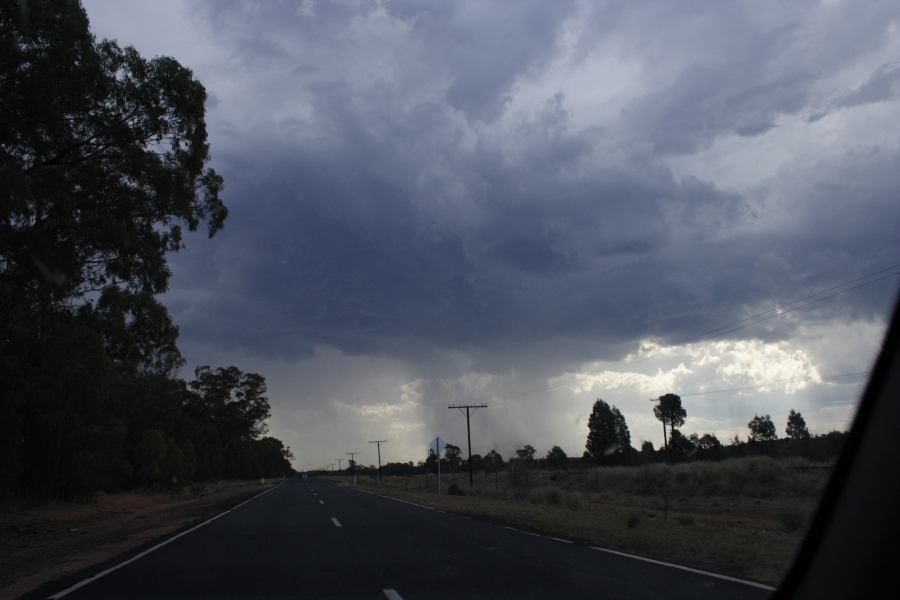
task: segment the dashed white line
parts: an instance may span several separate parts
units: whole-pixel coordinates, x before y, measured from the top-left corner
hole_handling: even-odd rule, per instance
[[[184,536],[230,513],[251,501],[271,491],[281,485],[280,483],[259,493],[235,506],[197,525],[155,545],[127,560],[114,566],[104,570],[65,589],[55,594],[47,597],[52,600],[56,600],[65,596],[76,590],[113,572],[159,549]]]
[[[389,600],[403,600],[401,595],[395,590],[391,588],[381,590]]]
[[[332,516],[331,520],[335,526],[339,528],[342,527],[341,523],[339,522],[337,518],[333,517]]]
[[[324,505],[324,501],[322,500],[318,500],[319,504]]]
[[[768,591],[775,591],[776,588],[768,585],[701,570],[680,565],[657,560],[594,546],[590,546],[590,549],[659,565],[677,569],[718,579],[742,584]]]

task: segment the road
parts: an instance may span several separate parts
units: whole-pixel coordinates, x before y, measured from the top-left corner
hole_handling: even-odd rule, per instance
[[[349,598],[392,599],[485,598],[698,599],[754,599],[768,597],[769,591],[751,585],[606,552],[582,544],[541,536],[489,522],[436,510],[320,480],[294,477],[247,502],[144,553],[83,573],[42,591],[42,596],[75,600],[91,598],[192,598]]]

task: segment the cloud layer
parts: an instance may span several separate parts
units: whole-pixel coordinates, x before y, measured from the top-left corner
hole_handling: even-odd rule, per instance
[[[278,364],[345,365],[361,391],[378,375],[362,363],[375,360],[393,381],[376,400],[340,399],[318,385],[291,380],[308,398],[273,398],[285,415],[279,426],[294,431],[290,410],[339,413],[348,432],[358,420],[386,418],[410,444],[438,425],[437,416],[415,408],[435,400],[442,381],[469,381],[456,393],[498,399],[600,361],[619,361],[648,340],[666,348],[761,310],[890,265],[900,256],[900,139],[891,125],[900,117],[900,13],[893,2],[655,3],[614,5],[572,2],[502,4],[386,2],[255,4],[216,2],[188,6],[173,2],[133,20],[120,4],[86,3],[96,33],[134,44],[145,54],[172,54],[195,71],[210,93],[209,122],[215,166],[225,177],[231,216],[224,232],[211,242],[197,239],[172,260],[175,275],[167,301],[196,363],[239,354],[276,373]],[[870,329],[873,333],[854,347],[868,359],[896,287],[895,277],[819,303],[801,314],[736,331],[732,347],[796,357],[811,330]],[[802,368],[837,373],[823,351]],[[631,391],[645,403],[645,390],[634,379]],[[719,385],[724,374],[710,370],[708,385]],[[725,423],[707,406],[708,423]],[[697,357],[687,353],[685,367],[693,372]],[[616,392],[594,386],[593,396]]]

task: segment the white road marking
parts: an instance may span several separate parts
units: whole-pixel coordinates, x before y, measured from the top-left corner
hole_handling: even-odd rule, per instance
[[[768,585],[701,570],[672,563],[652,559],[594,546],[590,546],[590,549],[659,565],[677,569],[718,579],[741,584],[769,591],[775,591],[776,588]]]
[[[718,579],[741,584],[769,591],[775,591],[776,588],[768,585],[692,568],[680,565],[616,551],[595,546],[589,546],[590,549],[617,555],[624,557],[694,573]],[[356,488],[358,491],[403,503],[438,512],[445,513],[444,511],[427,506]],[[532,536],[572,544],[574,541],[554,537],[550,537],[504,525],[506,529]],[[387,595],[389,590],[383,590]]]
[[[381,590],[389,600],[403,600],[401,595],[395,590],[391,588]]]
[[[379,497],[407,504],[428,510],[434,511],[446,514],[445,511],[428,506],[388,496],[379,494],[375,494]]]
[[[324,501],[322,500],[318,500],[319,504],[324,505]]]
[[[251,501],[267,493],[280,486],[280,483],[244,501],[228,510],[217,515],[197,525],[155,545],[125,561],[102,571],[93,576],[83,580],[55,594],[47,597],[52,600],[56,600],[65,596],[76,590],[113,572],[159,549],[184,536],[230,513]]]
[[[542,535],[524,530],[519,529],[509,526],[503,526],[506,528],[517,532],[536,537],[544,537]]]
[[[339,522],[337,518],[333,517],[332,516],[331,520],[335,526],[339,528],[342,527],[341,523]]]

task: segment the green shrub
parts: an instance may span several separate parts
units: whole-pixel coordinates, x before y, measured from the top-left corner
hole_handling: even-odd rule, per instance
[[[693,525],[695,521],[694,516],[685,515],[681,515],[676,519],[679,524],[686,526]]]
[[[628,513],[626,520],[626,524],[628,528],[634,528],[638,526],[640,522],[640,516],[634,513]]]

